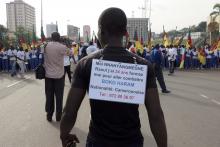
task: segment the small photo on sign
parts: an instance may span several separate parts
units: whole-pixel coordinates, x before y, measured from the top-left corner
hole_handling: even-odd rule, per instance
[[[104,60],[93,59],[92,64],[91,76],[90,80],[89,91],[89,98],[97,100],[101,100],[114,102],[118,102],[134,104],[144,104],[146,88],[147,78],[147,69],[148,71],[147,65],[143,65],[126,63],[117,62]]]

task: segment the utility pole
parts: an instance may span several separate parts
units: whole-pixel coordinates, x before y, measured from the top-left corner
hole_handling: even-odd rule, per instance
[[[144,6],[142,7],[137,8],[140,9],[141,9],[142,13],[142,18],[146,18],[147,16],[147,8],[148,0],[144,0]]]
[[[41,1],[41,28],[43,25],[43,7],[42,0]]]

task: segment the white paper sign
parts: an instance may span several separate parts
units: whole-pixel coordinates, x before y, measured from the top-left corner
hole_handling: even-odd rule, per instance
[[[145,94],[147,79],[147,65],[130,64],[110,61],[93,59],[92,64],[92,68],[89,89],[89,98],[98,100],[102,100],[115,102],[119,102],[135,104],[144,104],[145,98]]]

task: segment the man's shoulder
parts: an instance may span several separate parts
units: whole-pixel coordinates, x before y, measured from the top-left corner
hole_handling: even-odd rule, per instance
[[[133,53],[129,52],[127,53],[131,54],[131,56],[135,57],[137,61],[138,64],[141,64],[151,66],[151,62]]]

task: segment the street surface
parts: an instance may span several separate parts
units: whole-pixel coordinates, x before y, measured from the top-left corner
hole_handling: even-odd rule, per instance
[[[172,76],[167,76],[167,71],[164,72],[167,88],[173,92],[170,94],[162,94],[159,88],[161,102],[164,112],[167,125],[169,147],[220,147],[220,70],[216,70],[212,71],[178,71]],[[26,79],[12,78],[7,74],[3,73],[0,73],[0,147],[61,147],[61,143],[59,137],[59,124],[55,121],[49,124],[46,120],[46,114],[44,110],[45,99],[44,88],[44,80],[35,80],[35,79],[33,74],[26,74]],[[86,137],[88,130],[90,115],[90,108],[87,96],[84,100],[79,112],[76,126],[73,132],[77,134],[81,142],[77,147],[85,147]],[[157,147],[150,131],[146,110],[144,106],[140,106],[140,115],[142,126],[142,130],[145,140],[144,147]],[[66,76],[65,94],[64,99],[66,102],[66,98],[70,85]],[[56,120],[54,116],[52,120]]]

